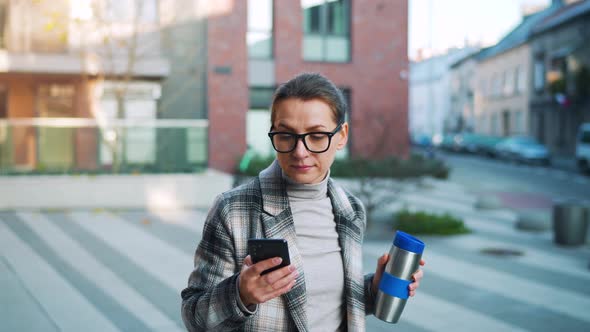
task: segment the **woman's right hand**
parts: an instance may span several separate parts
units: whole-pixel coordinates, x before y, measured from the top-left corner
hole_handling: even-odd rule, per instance
[[[261,275],[262,272],[281,263],[281,258],[277,257],[261,261],[254,265],[249,254],[244,260],[242,269],[239,278],[239,291],[241,300],[244,305],[249,306],[255,304],[263,303],[279,296],[289,291],[294,286],[296,279],[298,273],[294,265],[286,266],[265,275]]]

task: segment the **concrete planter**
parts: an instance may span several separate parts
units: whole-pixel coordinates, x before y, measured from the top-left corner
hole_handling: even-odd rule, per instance
[[[496,196],[492,195],[480,195],[475,203],[475,208],[483,210],[487,210],[498,209],[502,207],[502,206],[499,200]]]
[[[551,217],[551,213],[548,211],[542,211],[538,212],[522,212],[518,214],[518,218],[515,224],[516,228],[523,231],[537,232],[541,232],[550,230],[552,225]]]

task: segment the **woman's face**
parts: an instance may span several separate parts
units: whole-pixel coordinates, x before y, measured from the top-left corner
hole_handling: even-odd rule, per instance
[[[337,126],[334,114],[328,104],[319,99],[304,101],[300,99],[292,98],[281,101],[276,106],[272,131],[300,134],[311,132],[332,132]],[[288,177],[298,183],[305,184],[319,183],[324,179],[334,160],[336,152],[344,147],[347,141],[348,133],[348,124],[344,123],[341,130],[333,136],[328,150],[322,153],[314,153],[307,150],[302,140],[298,140],[294,150],[287,153],[277,153],[277,159],[282,169]]]

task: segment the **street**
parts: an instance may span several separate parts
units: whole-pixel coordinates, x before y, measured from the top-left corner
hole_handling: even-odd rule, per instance
[[[582,200],[590,198],[590,176],[579,174],[575,169],[567,170],[545,167],[510,163],[502,160],[493,159],[471,155],[459,154],[441,153],[441,157],[452,167],[451,180],[461,184],[474,191],[512,191],[522,193],[533,193],[551,199],[560,199],[573,198]]]

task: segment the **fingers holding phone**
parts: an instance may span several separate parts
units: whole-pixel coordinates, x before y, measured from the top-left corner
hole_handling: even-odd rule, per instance
[[[241,301],[247,306],[266,302],[287,292],[294,286],[297,275],[297,270],[293,265],[289,265],[265,274],[261,274],[267,270],[281,265],[282,258],[277,257],[267,259],[248,266],[248,261],[252,263],[250,255],[244,260],[244,266],[240,274],[240,282],[239,286]]]

